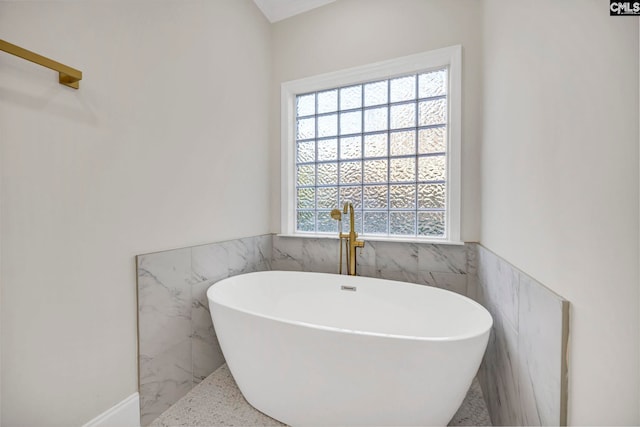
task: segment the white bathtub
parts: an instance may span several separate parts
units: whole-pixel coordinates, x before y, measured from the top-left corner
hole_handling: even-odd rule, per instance
[[[265,271],[237,276],[223,280],[210,287],[207,292],[215,330],[228,366],[241,391],[249,403],[262,412],[290,426],[355,426],[446,425],[460,406],[477,371],[486,347],[492,322],[490,314],[479,304],[461,295],[431,287],[379,279],[304,272]],[[342,287],[356,287],[355,292]]]

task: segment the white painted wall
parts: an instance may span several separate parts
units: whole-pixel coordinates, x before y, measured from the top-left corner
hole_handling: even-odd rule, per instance
[[[78,92],[57,84],[57,73],[5,54],[0,54],[1,259],[2,305],[2,425],[78,426],[137,391],[135,254],[269,232],[268,116],[271,63],[271,34],[269,24],[251,0],[169,0],[163,1],[59,2],[0,2],[1,38],[82,70],[85,74]]]
[[[340,0],[328,5],[274,24],[273,29],[274,65],[272,103],[271,161],[272,229],[280,230],[280,86],[282,82],[348,68],[458,44],[463,46],[462,162],[462,213],[461,236],[464,241],[477,241],[479,237],[479,223],[480,189],[479,185],[481,76],[481,2],[476,0]]]
[[[482,244],[569,300],[571,304],[569,379],[569,424],[574,425],[639,425],[639,385],[638,204],[638,18],[609,17],[607,0],[539,0],[532,2],[505,0],[486,0],[483,6],[484,45],[482,183]]]

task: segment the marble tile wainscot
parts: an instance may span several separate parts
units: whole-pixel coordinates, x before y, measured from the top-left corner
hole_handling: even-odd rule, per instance
[[[474,298],[476,293],[476,280],[468,280],[468,245],[452,245],[365,240],[365,247],[358,250],[357,263],[358,275],[429,285],[453,291]],[[336,238],[307,238],[283,236],[273,236],[273,249],[272,270],[309,271],[335,273],[339,272],[339,244]]]
[[[567,353],[569,314],[569,302],[479,244],[469,246],[470,271],[477,272],[477,300],[487,308],[493,316],[494,324],[486,353],[478,375],[490,416],[494,425],[527,425],[532,426],[567,425],[568,378]]]
[[[211,321],[206,294],[208,287],[221,279],[239,274],[270,269],[272,242],[272,235],[263,235],[198,246],[141,255],[137,257],[139,359],[139,385],[142,426],[148,425],[201,381],[224,363]]]

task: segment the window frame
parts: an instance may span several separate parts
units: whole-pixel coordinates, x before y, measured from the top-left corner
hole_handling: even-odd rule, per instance
[[[461,240],[460,233],[461,207],[461,112],[462,45],[457,45],[347,69],[285,82],[281,86],[281,236],[332,237],[324,233],[299,232],[295,228],[295,165],[296,95],[319,91],[372,81],[393,78],[413,73],[419,73],[444,67],[449,68],[447,97],[448,119],[447,128],[448,136],[446,157],[447,163],[445,237],[360,235],[371,240],[411,241],[460,244]]]

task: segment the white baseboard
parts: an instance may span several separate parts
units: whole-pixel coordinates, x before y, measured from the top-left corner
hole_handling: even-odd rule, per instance
[[[140,427],[140,410],[139,393],[136,392],[114,406],[91,420],[81,427]]]

